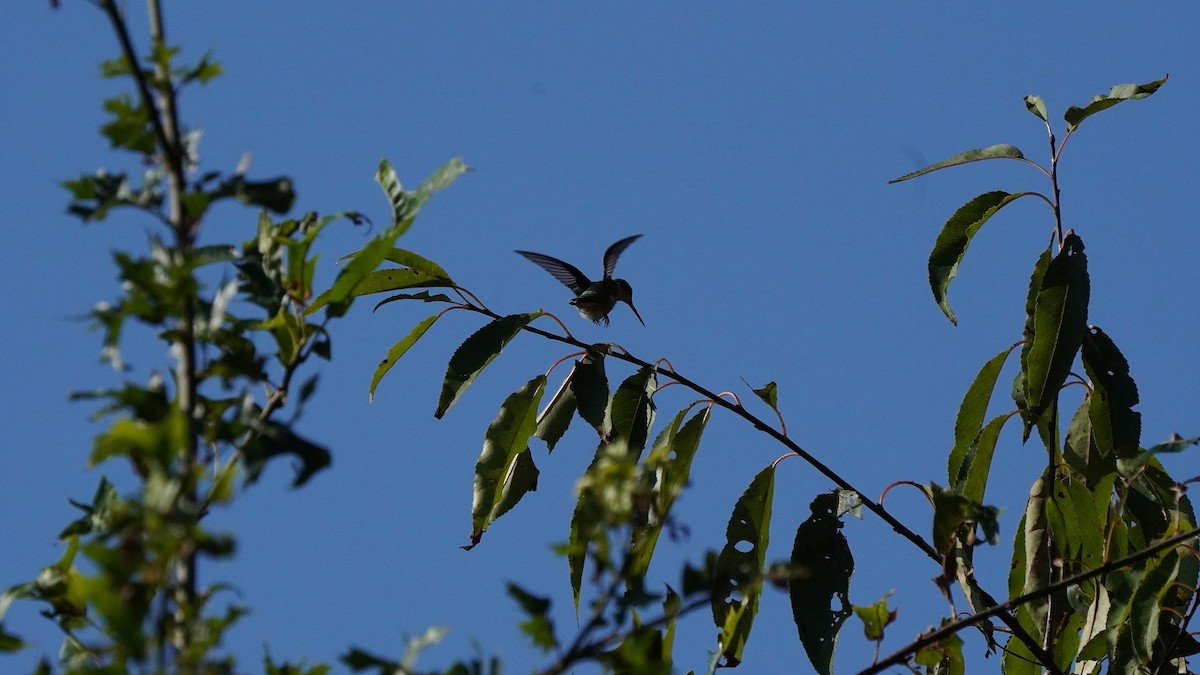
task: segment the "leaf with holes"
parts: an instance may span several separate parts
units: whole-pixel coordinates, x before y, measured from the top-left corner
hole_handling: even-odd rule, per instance
[[[721,630],[719,642],[724,665],[730,667],[739,664],[756,615],[761,594],[772,507],[775,471],[773,466],[768,466],[757,475],[736,503],[727,525],[726,542],[717,560],[712,607],[716,626]]]
[[[802,643],[812,665],[820,675],[830,675],[838,632],[853,612],[848,595],[849,581],[854,569],[854,560],[847,541],[841,531],[842,523],[837,514],[840,496],[835,492],[818,495],[810,504],[811,515],[797,529],[791,559],[793,574],[788,586],[793,616]]]

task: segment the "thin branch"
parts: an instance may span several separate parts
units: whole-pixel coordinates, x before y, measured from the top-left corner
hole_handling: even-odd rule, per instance
[[[1196,528],[1165,540],[1151,547],[1125,557],[1111,561],[1092,569],[1022,595],[1003,603],[949,624],[912,642],[885,659],[860,672],[859,675],[871,675],[882,672],[885,668],[906,663],[911,655],[923,648],[938,642],[965,628],[984,621],[1034,600],[1055,594],[1093,578],[1139,562],[1200,535],[1200,528]]]

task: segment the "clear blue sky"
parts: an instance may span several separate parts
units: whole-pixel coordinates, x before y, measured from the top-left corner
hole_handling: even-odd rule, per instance
[[[1047,149],[1043,126],[1022,107],[1024,94],[1042,94],[1054,118],[1115,84],[1172,77],[1160,93],[1087,120],[1062,161],[1065,219],[1087,243],[1093,291],[1090,317],[1124,349],[1141,392],[1145,445],[1200,432],[1196,192],[1200,151],[1200,4],[973,3],[921,8],[905,3],[525,3],[166,3],[170,38],[194,58],[211,48],[228,74],[183,98],[183,119],[202,130],[205,168],[229,170],[250,150],[253,176],[292,175],[300,195],[295,212],[358,209],[384,223],[387,207],[371,177],[381,156],[412,186],[454,155],[476,169],[433,200],[401,243],[436,260],[498,311],[556,310],[582,339],[617,341],[642,358],[668,357],[679,371],[717,391],[776,380],[792,437],[874,498],[893,480],[945,481],[945,460],[959,398],[983,361],[1020,338],[1027,275],[1051,231],[1045,208],[1029,199],[1005,210],[977,239],[950,294],[962,325],[952,328],[931,299],[924,264],[939,226],[963,201],[989,190],[1047,189],[1038,174],[1013,162],[976,165],[892,187],[887,180],[965,149],[1010,142],[1041,162]],[[233,562],[203,568],[204,582],[232,582],[252,610],[227,645],[253,672],[267,643],[275,657],[331,662],[352,645],[398,655],[403,634],[447,624],[452,633],[421,662],[429,668],[469,654],[474,640],[518,674],[544,662],[514,628],[515,606],[502,592],[507,579],[554,598],[560,632],[573,631],[566,566],[547,549],[566,538],[573,482],[590,460],[595,440],[576,427],[549,459],[536,445],[540,487],[467,553],[472,467],[501,399],[564,352],[535,338],[518,339],[441,422],[432,415],[447,357],[480,322],[465,313],[445,318],[366,401],[372,368],[426,309],[392,305],[372,316],[367,305],[334,326],[334,358],[300,429],[334,450],[333,466],[300,491],[288,491],[289,470],[281,463],[211,524],[235,531],[240,549]],[[81,1],[53,13],[45,1],[12,3],[0,25],[0,91],[4,91],[2,245],[4,383],[0,411],[5,447],[0,454],[0,585],[22,582],[61,555],[54,536],[75,513],[66,499],[89,500],[101,475],[123,476],[119,467],[84,468],[92,437],[101,429],[66,393],[115,384],[118,376],[96,363],[100,338],[71,318],[118,294],[110,250],[143,247],[154,225],[118,212],[109,222],[85,227],[67,216],[60,181],[100,167],[129,168],[99,138],[100,102],[117,85],[98,79],[96,63],[118,53],[104,16]],[[783,451],[739,421],[717,413],[703,442],[678,514],[693,530],[688,543],[665,547],[652,576],[675,584],[679,562],[721,545],[728,512],[753,475]],[[924,556],[870,517],[845,527],[858,563],[850,597],[867,605],[891,590],[900,615],[883,649],[896,649],[949,612],[930,580],[938,571]],[[596,272],[606,245],[635,232],[646,235],[623,255],[619,272],[634,285],[645,328],[621,307],[607,331],[572,316],[566,289],[511,250],[540,250]],[[981,555],[985,587],[1002,597],[1013,528],[1044,454],[1010,429],[1003,436],[987,501],[1002,507],[1003,546]],[[750,674],[807,670],[784,593],[766,594],[742,669]],[[779,472],[769,560],[785,558],[812,496],[832,487],[799,460],[789,460]],[[701,668],[716,631],[701,612],[681,627],[678,667]],[[255,213],[230,206],[208,220],[203,242],[241,242],[253,233]],[[17,605],[5,622],[48,654],[58,650],[58,634],[30,605]],[[167,363],[156,342],[131,336],[125,352],[137,380]],[[918,532],[928,533],[929,509],[916,492],[900,489],[886,503]],[[850,673],[871,660],[856,619],[844,629],[837,671]],[[366,242],[364,231],[346,225],[321,242],[327,284],[333,260]],[[693,399],[673,387],[658,401],[663,419]],[[977,637],[967,636],[974,672],[995,672]],[[1192,454],[1167,464],[1180,478],[1200,473]],[[0,659],[5,673],[29,669],[35,653]]]

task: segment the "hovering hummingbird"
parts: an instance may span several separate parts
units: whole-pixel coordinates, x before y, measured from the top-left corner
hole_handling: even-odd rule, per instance
[[[612,278],[618,258],[622,252],[642,235],[634,235],[618,241],[610,246],[603,255],[604,275],[600,281],[593,282],[577,268],[561,260],[539,253],[519,250],[514,251],[545,270],[570,289],[576,295],[569,303],[577,307],[581,316],[607,327],[609,323],[608,315],[619,301],[627,303],[641,323],[645,325],[632,301],[632,288],[626,280]]]

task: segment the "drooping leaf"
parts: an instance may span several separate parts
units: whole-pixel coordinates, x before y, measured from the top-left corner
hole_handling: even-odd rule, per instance
[[[1026,401],[1030,415],[1036,422],[1057,400],[1058,391],[1066,379],[1087,331],[1087,315],[1090,292],[1086,258],[1081,239],[1072,233],[1065,238],[1062,250],[1049,264],[1035,301],[1033,342],[1023,356],[1022,368],[1026,378]]]
[[[753,480],[735,505],[727,526],[726,542],[717,560],[716,581],[712,603],[715,624],[721,630],[719,642],[724,665],[731,667],[739,664],[756,615],[761,594],[773,499],[775,470],[773,465],[762,470]]]
[[[1024,100],[1027,110],[1045,122],[1048,122],[1048,114],[1044,101],[1040,96],[1032,95],[1026,95]]]
[[[1165,77],[1161,79],[1143,84],[1123,84],[1112,87],[1107,95],[1097,95],[1083,108],[1073,106],[1069,107],[1064,116],[1069,131],[1073,131],[1078,128],[1085,119],[1097,113],[1127,100],[1135,100],[1145,98],[1153,94],[1169,79]]]
[[[641,368],[622,382],[610,401],[608,416],[612,425],[610,440],[624,442],[632,456],[639,456],[646,444],[650,429],[653,423],[655,410],[653,395],[657,387],[656,372],[653,368]]]
[[[490,322],[467,338],[453,354],[448,365],[435,415],[439,419],[450,409],[479,373],[496,358],[512,338],[534,319],[542,315],[541,310],[531,313],[510,315]]]
[[[1000,158],[1023,159],[1021,151],[1012,145],[998,144],[986,148],[971,150],[955,155],[947,159],[889,181],[892,184],[912,179],[932,172],[941,169],[977,161]]]
[[[1111,597],[1107,636],[1111,658],[1109,672],[1120,673],[1143,673],[1142,665],[1150,661],[1154,653],[1154,644],[1158,636],[1159,621],[1165,597],[1175,583],[1181,562],[1179,553],[1174,549],[1134,567],[1110,576],[1108,585]]]
[[[830,675],[833,671],[833,659],[838,633],[853,611],[848,594],[850,578],[854,569],[854,560],[847,541],[841,530],[843,524],[837,514],[839,495],[835,492],[818,495],[810,504],[811,515],[797,529],[791,559],[793,574],[788,586],[793,616],[804,649],[815,670],[822,675]]]
[[[534,435],[546,442],[547,450],[551,451],[567,430],[577,408],[577,401],[570,385],[575,373],[574,367],[557,391],[555,395],[538,416],[537,425]]]
[[[978,437],[981,430],[996,382],[1003,366],[1013,348],[1008,347],[985,363],[968,389],[960,405],[955,424],[955,443],[949,455],[948,468],[948,478],[950,485],[957,486],[960,476],[960,469],[968,450]]]
[[[1089,399],[1089,417],[1095,442],[1099,451],[1122,459],[1132,457],[1138,453],[1141,429],[1141,414],[1131,409],[1139,403],[1137,387],[1129,372],[1129,364],[1110,337],[1099,327],[1091,326],[1084,337],[1082,345],[1082,362],[1093,386]]]
[[[369,389],[369,400],[373,401],[375,390],[379,383],[398,361],[429,329],[441,315],[440,313],[429,316],[414,326],[408,335],[393,345],[388,351],[387,355],[378,365],[372,377]]]
[[[643,526],[633,530],[629,577],[636,579],[645,575],[662,529],[676,500],[681,493],[689,478],[691,465],[712,409],[706,407],[683,424],[683,420],[688,409],[681,410],[663,430],[655,442],[646,461],[647,465],[655,467],[659,479],[655,489],[655,502],[652,520]]]
[[[945,224],[939,233],[928,261],[929,282],[936,302],[950,321],[957,326],[956,317],[949,304],[947,293],[949,284],[957,276],[958,269],[972,240],[984,223],[1004,206],[1032,193],[1009,193],[1001,191],[994,191],[979,195],[959,208]]]
[[[575,400],[580,417],[595,429],[603,440],[609,437],[612,425],[609,413],[609,393],[604,361],[605,352],[599,349],[589,349],[584,358],[576,362],[570,384],[570,388]]]
[[[525,493],[536,489],[538,472],[532,461],[528,448],[528,441],[536,426],[536,414],[546,383],[546,375],[538,375],[505,399],[498,415],[486,431],[483,449],[476,463],[472,512],[472,545],[476,544],[490,524],[514,506]]]

